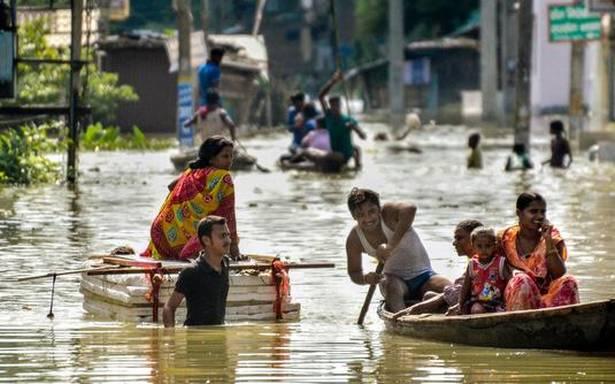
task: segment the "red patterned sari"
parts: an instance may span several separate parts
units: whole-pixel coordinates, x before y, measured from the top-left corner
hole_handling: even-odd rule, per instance
[[[158,259],[182,259],[195,257],[201,248],[196,235],[199,221],[209,215],[217,215],[226,218],[232,239],[237,241],[235,213],[234,186],[230,173],[226,170],[210,167],[199,169],[188,169],[180,177],[176,185],[166,198],[160,211],[154,220],[151,227],[151,240],[147,248],[141,255]]]
[[[516,243],[520,228],[516,225],[505,229],[500,235],[501,247],[510,265],[521,272],[514,275],[509,282],[505,291],[505,302],[507,311],[553,307],[579,303],[578,285],[574,276],[566,275],[553,279],[548,272],[546,244],[543,237],[533,251],[524,258],[518,254]],[[562,244],[561,258],[565,261],[568,255],[562,238],[558,230],[553,227],[551,235],[555,246]]]

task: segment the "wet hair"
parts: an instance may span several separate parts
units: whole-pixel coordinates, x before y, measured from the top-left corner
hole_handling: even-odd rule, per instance
[[[304,102],[305,98],[305,94],[302,92],[298,92],[290,96],[291,103],[292,102]]]
[[[560,120],[555,120],[550,122],[550,130],[555,133],[562,133],[564,130],[564,125],[562,121]]]
[[[317,116],[318,112],[314,104],[310,102],[304,105],[302,112],[307,120],[311,119]]]
[[[471,233],[471,242],[474,243],[478,237],[487,237],[491,238],[495,243],[496,239],[496,235],[494,229],[489,227],[479,226],[474,229]]]
[[[518,197],[516,203],[516,210],[523,210],[529,206],[532,202],[536,201],[543,202],[546,206],[546,201],[543,196],[535,192],[522,192]]]
[[[380,207],[380,202],[378,193],[374,191],[369,189],[365,189],[354,187],[350,192],[348,196],[347,203],[350,212],[353,214],[356,209],[362,204],[366,202],[370,202]]]
[[[515,143],[513,146],[512,151],[517,154],[522,154],[526,153],[526,149],[525,144],[521,143]]]
[[[216,47],[210,50],[210,58],[216,57],[220,57],[224,56],[225,52],[224,48]]]
[[[206,98],[206,104],[209,105],[215,104],[219,104],[220,98],[220,97],[217,91],[211,89],[207,91]]]
[[[468,138],[468,147],[472,148],[476,148],[480,142],[481,137],[480,133],[475,132],[475,133],[470,134]]]
[[[459,229],[463,230],[469,234],[473,233],[472,232],[475,228],[483,226],[483,225],[480,221],[473,219],[469,219],[461,221],[457,225],[455,230]]]
[[[197,230],[199,241],[203,245],[201,238],[204,236],[211,237],[212,230],[214,225],[222,225],[226,224],[226,220],[224,217],[212,215],[209,215],[199,221],[198,225]]]
[[[341,103],[341,99],[340,96],[334,95],[335,96],[330,96],[328,99],[329,103],[336,103],[340,104]]]
[[[225,147],[229,147],[233,148],[233,143],[228,139],[219,135],[215,135],[208,138],[200,145],[197,159],[189,164],[190,169],[197,169],[204,168],[209,166],[212,159],[222,151]]]

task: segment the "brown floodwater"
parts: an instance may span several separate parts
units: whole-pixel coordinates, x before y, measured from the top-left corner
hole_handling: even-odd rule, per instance
[[[482,348],[423,341],[387,333],[375,312],[380,297],[377,293],[363,328],[355,324],[367,287],[352,284],[345,273],[345,237],[353,224],[345,205],[345,196],[354,185],[378,189],[384,201],[403,200],[419,205],[415,226],[425,243],[436,271],[454,279],[466,265],[451,246],[453,227],[462,219],[477,218],[498,229],[515,221],[514,205],[517,194],[529,189],[541,192],[548,200],[548,217],[562,232],[570,249],[569,271],[579,278],[582,302],[615,297],[615,240],[612,235],[615,222],[615,165],[589,163],[582,154],[576,156],[573,168],[567,171],[539,168],[525,173],[503,173],[510,135],[484,139],[484,170],[465,170],[465,144],[467,131],[459,127],[437,127],[415,133],[411,140],[422,147],[423,154],[391,151],[386,143],[364,142],[364,169],[333,176],[292,171],[284,173],[275,167],[275,159],[291,140],[285,133],[245,140],[245,144],[272,173],[244,172],[235,173],[238,224],[242,252],[276,254],[296,259],[333,261],[336,268],[291,271],[292,295],[302,306],[301,321],[293,323],[232,324],[221,327],[165,330],[156,325],[112,322],[90,317],[82,311],[78,275],[57,277],[53,320],[48,319],[51,279],[16,283],[16,277],[79,268],[88,255],[105,252],[118,245],[130,245],[141,251],[146,245],[150,223],[165,196],[166,186],[175,175],[168,157],[172,152],[124,152],[82,153],[80,184],[74,191],[60,185],[0,189],[0,382],[90,382],[94,383],[203,382],[299,383],[342,382],[392,383],[401,382],[615,382],[615,354]],[[536,163],[546,157],[547,137],[537,136],[532,154]],[[382,125],[366,124],[369,134],[386,129]],[[365,270],[376,265],[365,257]]]

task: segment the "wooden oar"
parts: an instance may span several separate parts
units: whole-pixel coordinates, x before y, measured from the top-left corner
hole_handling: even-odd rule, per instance
[[[129,268],[117,269],[112,268],[108,269],[99,269],[88,272],[88,275],[101,275],[124,274],[133,274],[146,273],[152,271],[152,268]],[[312,263],[293,263],[285,264],[285,267],[291,269],[301,269],[324,268],[331,268],[335,267],[335,263],[321,262],[314,262]],[[229,270],[237,271],[240,270],[266,270],[271,269],[271,264],[240,264],[236,265],[230,264]],[[177,273],[192,265],[191,263],[186,263],[186,266],[163,267],[162,269],[164,273]]]
[[[117,269],[119,265],[115,267],[107,265],[103,266],[86,268],[73,270],[57,272],[51,272],[44,274],[39,275],[35,275],[19,278],[16,281],[20,282],[25,281],[38,279],[51,277],[56,276],[75,274],[94,271],[101,270],[108,270]]]
[[[371,284],[369,288],[360,313],[357,323],[358,325],[362,325],[365,317],[370,305],[377,284]],[[380,262],[376,268],[375,273],[381,274],[384,267],[384,263]]]

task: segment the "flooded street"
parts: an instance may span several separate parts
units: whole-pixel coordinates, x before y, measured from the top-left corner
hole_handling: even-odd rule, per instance
[[[223,327],[165,330],[156,325],[110,322],[88,317],[83,311],[78,275],[58,276],[54,302],[55,319],[48,320],[51,278],[18,283],[14,279],[27,275],[80,268],[87,255],[104,253],[119,245],[130,245],[138,251],[145,249],[151,223],[166,194],[166,185],[176,176],[168,157],[172,152],[82,153],[79,188],[71,192],[64,186],[0,189],[0,355],[0,382],[90,382],[94,383],[201,382],[323,383],[338,382],[394,383],[399,382],[615,382],[615,354],[483,348],[428,342],[387,333],[376,314],[377,292],[363,328],[355,324],[368,287],[354,285],[346,275],[345,238],[353,223],[346,206],[346,195],[354,185],[378,190],[383,201],[402,200],[418,205],[415,226],[426,246],[436,271],[455,279],[466,265],[451,246],[453,228],[461,219],[476,218],[498,229],[515,222],[514,205],[518,193],[529,189],[542,193],[548,201],[548,218],[561,230],[570,251],[568,268],[579,280],[582,301],[615,298],[615,238],[611,235],[615,222],[615,165],[591,163],[580,153],[568,172],[539,167],[528,173],[503,173],[510,137],[486,138],[483,145],[484,170],[468,171],[465,167],[466,130],[456,127],[438,127],[412,134],[412,142],[422,146],[423,154],[391,151],[385,143],[363,142],[364,169],[332,176],[276,169],[275,160],[291,141],[285,133],[243,140],[246,146],[271,173],[234,173],[240,250],[245,253],[277,254],[295,259],[334,261],[336,268],[291,271],[291,294],[302,306],[300,323],[231,324]],[[532,156],[537,165],[546,157],[547,137],[538,137]],[[365,125],[370,137],[385,126]],[[364,270],[374,269],[375,263],[364,257]]]

